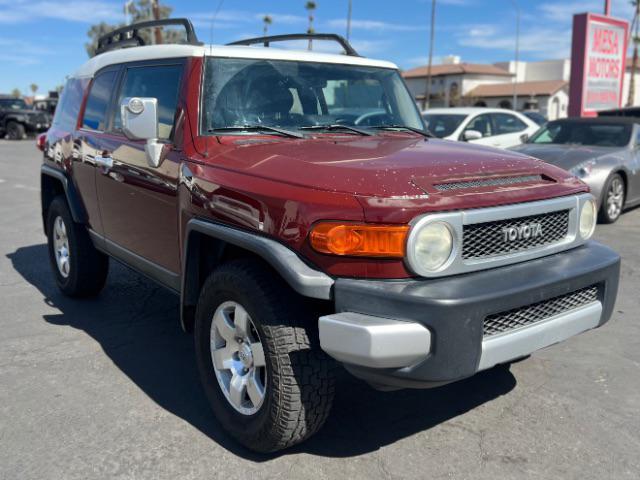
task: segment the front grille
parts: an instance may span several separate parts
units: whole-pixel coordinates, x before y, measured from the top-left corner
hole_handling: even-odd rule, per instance
[[[590,286],[574,292],[556,297],[540,302],[485,317],[483,327],[483,333],[484,337],[495,335],[533,324],[550,318],[556,315],[570,311],[597,301],[598,297],[598,286]]]
[[[569,210],[563,210],[554,212],[518,218],[466,225],[463,228],[463,238],[462,259],[477,259],[505,255],[523,251],[538,247],[554,244],[562,240],[568,235],[569,223]],[[505,240],[505,229],[520,229],[529,227],[533,224],[539,224],[541,231],[536,235],[531,232],[519,235],[516,239]]]
[[[440,191],[446,191],[481,187],[502,186],[537,181],[542,181],[542,175],[524,175],[522,176],[503,177],[497,178],[479,179],[468,181],[464,181],[436,184],[433,186]]]

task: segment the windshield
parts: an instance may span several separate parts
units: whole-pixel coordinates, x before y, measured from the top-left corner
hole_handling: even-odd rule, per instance
[[[443,138],[452,134],[460,125],[466,117],[466,115],[460,114],[453,114],[427,113],[423,115],[423,117],[426,123],[428,130],[434,135],[439,138]]]
[[[4,109],[23,110],[29,108],[23,99],[0,99],[0,107]]]
[[[600,123],[589,123],[581,122],[562,121],[558,122],[550,122],[540,129],[527,143],[538,144],[562,144],[591,146],[614,147],[621,147],[625,146],[629,143],[632,129],[630,124]]]
[[[203,95],[203,115],[202,128],[205,133],[236,127],[261,125],[295,130],[322,125],[342,125],[363,128],[390,125],[401,125],[414,128],[425,129],[418,110],[397,70],[380,68],[310,62],[255,59],[208,58],[206,66]]]

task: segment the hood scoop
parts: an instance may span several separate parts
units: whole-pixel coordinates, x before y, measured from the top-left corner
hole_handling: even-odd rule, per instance
[[[548,181],[553,181],[549,178],[539,174],[531,174],[529,175],[484,178],[468,180],[462,180],[451,182],[435,184],[433,186],[436,190],[442,192],[477,188],[499,186],[508,186],[525,183]]]

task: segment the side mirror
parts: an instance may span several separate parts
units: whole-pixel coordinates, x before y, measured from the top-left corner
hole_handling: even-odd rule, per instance
[[[529,134],[525,133],[519,137],[522,144],[527,142],[529,138]]]
[[[468,130],[464,131],[463,136],[463,137],[465,141],[467,141],[478,140],[483,138],[483,136],[481,132],[476,130]]]
[[[121,103],[121,117],[123,132],[129,138],[135,140],[146,140],[145,151],[149,166],[156,168],[160,165],[163,147],[163,144],[158,141],[158,111],[156,98],[150,98],[132,97],[123,99]]]

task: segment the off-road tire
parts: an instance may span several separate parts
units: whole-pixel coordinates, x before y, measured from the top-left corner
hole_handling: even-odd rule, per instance
[[[320,349],[317,331],[317,319],[292,289],[266,265],[255,259],[241,259],[222,265],[211,274],[202,288],[196,310],[194,332],[197,363],[202,384],[215,415],[226,431],[247,448],[259,452],[270,452],[286,448],[301,442],[318,431],[329,415],[335,390],[334,377],[335,362]],[[210,336],[213,314],[221,304],[229,301],[237,302],[248,312],[263,344],[268,376],[264,401],[257,412],[251,415],[242,414],[232,407],[222,391],[215,374],[210,348]]]
[[[614,173],[608,178],[602,191],[602,202],[598,216],[599,222],[605,224],[611,224],[616,222],[619,218],[624,208],[624,204],[626,197],[626,189],[624,180],[619,173]],[[608,209],[608,200],[609,192],[615,182],[620,182],[617,184],[621,185],[622,191],[622,204],[619,210],[612,216]]]
[[[6,138],[10,140],[21,140],[26,138],[26,131],[24,126],[18,122],[13,121],[9,121],[6,126]]]
[[[73,220],[64,196],[58,196],[52,201],[47,214],[47,230],[49,259],[56,283],[59,288],[65,295],[73,297],[89,297],[97,295],[103,288],[107,277],[109,266],[109,258],[95,248],[84,225],[76,224]],[[57,263],[54,248],[54,223],[59,216],[65,225],[69,246],[69,272],[66,278],[60,273]]]

